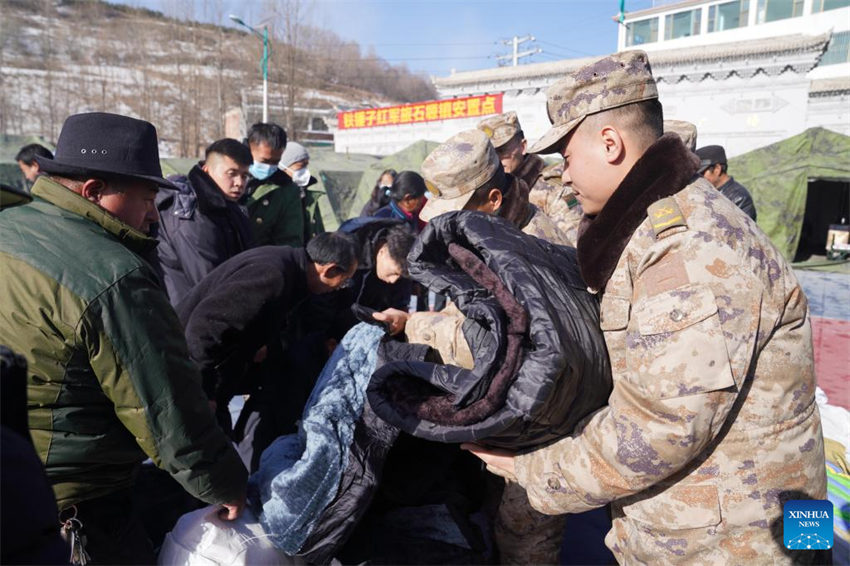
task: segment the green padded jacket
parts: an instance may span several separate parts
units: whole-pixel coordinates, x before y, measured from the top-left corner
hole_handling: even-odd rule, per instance
[[[247,208],[251,221],[255,247],[266,245],[286,245],[294,247],[304,247],[307,241],[316,235],[325,231],[317,200],[326,193],[308,188],[318,182],[312,176],[302,198],[302,189],[294,184],[285,172],[277,171],[268,179],[261,181],[251,178],[243,203]]]
[[[248,474],[231,444],[216,424],[201,387],[199,371],[190,361],[182,328],[152,267],[143,258],[157,243],[80,196],[47,177],[40,177],[33,188],[34,202],[0,212],[0,342],[26,357],[28,364],[28,405],[31,434],[61,509],[132,486],[135,467],[147,457],[170,474],[193,496],[212,504],[234,501],[244,492]]]

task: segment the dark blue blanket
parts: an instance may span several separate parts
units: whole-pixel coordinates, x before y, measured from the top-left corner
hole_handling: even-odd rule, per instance
[[[313,529],[322,512],[337,494],[341,477],[346,468],[356,422],[362,413],[366,387],[376,365],[378,345],[384,333],[380,327],[361,322],[347,333],[324,368],[305,408],[298,433],[280,437],[263,452],[258,471],[251,477],[249,489],[261,523],[276,547],[291,555],[298,552]]]

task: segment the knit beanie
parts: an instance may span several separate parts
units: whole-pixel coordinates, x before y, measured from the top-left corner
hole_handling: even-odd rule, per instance
[[[296,142],[288,142],[282,155],[279,163],[281,167],[287,167],[297,162],[309,159],[309,154],[304,146]]]

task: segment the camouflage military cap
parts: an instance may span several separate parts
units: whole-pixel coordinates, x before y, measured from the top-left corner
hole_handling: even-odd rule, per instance
[[[547,91],[547,109],[550,121],[554,125],[530,148],[529,153],[553,153],[557,151],[564,138],[588,115],[633,103],[658,98],[657,89],[646,53],[639,50],[616,53],[583,67],[552,85]]]
[[[696,150],[697,128],[693,123],[681,120],[664,120],[663,125],[664,132],[666,133],[670,132],[675,133],[681,138],[685,145],[692,152]]]
[[[481,187],[501,169],[502,165],[494,148],[486,134],[480,130],[474,129],[460,132],[436,148],[426,158],[421,167],[426,186],[431,194],[429,200],[420,212],[420,218],[426,221],[446,212],[462,209],[472,197],[475,190]]]
[[[484,119],[477,125],[478,129],[484,132],[490,139],[493,146],[497,149],[506,144],[522,131],[516,112],[511,111],[506,113]]]

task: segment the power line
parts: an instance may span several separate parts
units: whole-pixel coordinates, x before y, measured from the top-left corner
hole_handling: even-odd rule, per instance
[[[408,61],[450,60],[463,60],[486,59],[492,58],[492,55],[470,56],[446,56],[424,57],[391,58],[377,57],[349,58],[340,58],[308,55],[304,58],[309,61],[312,60],[329,61],[352,62],[375,61],[382,61],[386,62],[399,61],[403,62]]]
[[[573,54],[568,54],[557,51],[550,48],[547,48],[544,53],[550,55],[564,59],[574,58],[576,56]]]
[[[490,45],[494,45],[498,42],[449,42],[445,43],[368,43],[362,44],[367,47],[372,46],[433,46],[437,47],[442,46],[471,46]]]
[[[591,56],[594,54],[583,51],[563,46],[552,43],[547,41],[539,40],[540,43],[564,51],[577,53],[583,55]]]

